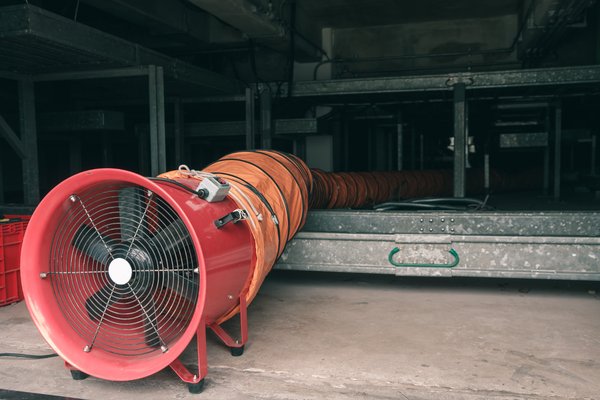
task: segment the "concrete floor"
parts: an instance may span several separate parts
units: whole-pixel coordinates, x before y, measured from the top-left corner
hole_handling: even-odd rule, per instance
[[[250,342],[243,356],[235,358],[214,339],[209,336],[209,373],[203,394],[192,396],[171,371],[165,371],[140,381],[117,383],[90,378],[83,381],[73,381],[58,358],[40,360],[0,359],[0,388],[88,399],[183,399],[187,398],[224,399],[560,399],[600,399],[600,300],[597,283],[544,282],[497,280],[418,279],[290,272],[277,271],[270,276],[250,310]],[[23,303],[0,308],[0,352],[46,353],[50,351],[30,320]],[[193,362],[193,348],[184,353],[184,361]]]

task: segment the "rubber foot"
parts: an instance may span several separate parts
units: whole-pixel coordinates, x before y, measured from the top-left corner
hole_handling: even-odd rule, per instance
[[[73,380],[80,381],[78,380],[83,380],[89,377],[89,375],[81,371],[77,370],[70,370],[71,375]]]
[[[230,348],[230,352],[232,356],[237,357],[243,355],[244,351],[244,345],[240,346],[242,347],[232,347]]]
[[[198,394],[202,392],[204,384],[204,379],[203,379],[196,383],[189,383],[188,385],[188,389],[191,394]]]

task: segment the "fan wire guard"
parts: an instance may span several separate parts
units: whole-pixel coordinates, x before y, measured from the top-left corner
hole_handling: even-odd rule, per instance
[[[81,351],[92,352],[98,349],[123,356],[138,356],[160,351],[165,352],[182,335],[192,319],[198,298],[199,281],[197,256],[188,231],[175,210],[163,199],[148,189],[131,184],[107,184],[89,188],[69,196],[51,242],[49,274],[55,299],[67,323],[87,344]]]

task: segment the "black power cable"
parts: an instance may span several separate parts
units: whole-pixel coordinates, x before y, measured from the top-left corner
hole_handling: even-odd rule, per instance
[[[59,355],[55,353],[40,355],[29,354],[15,353],[0,353],[0,357],[22,358],[27,359],[44,359],[49,358],[56,357]]]
[[[202,199],[206,198],[208,194],[207,190],[205,189],[201,189],[197,191],[177,181],[171,179],[154,177],[147,177],[148,180],[163,182],[171,184],[187,191],[197,196]]]

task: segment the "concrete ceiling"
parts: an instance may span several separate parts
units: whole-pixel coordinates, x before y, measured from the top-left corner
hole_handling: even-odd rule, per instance
[[[293,72],[291,58],[306,67],[308,79],[314,79],[318,69],[308,65],[329,58],[321,70],[321,78],[356,76],[389,75],[484,68],[501,69],[538,65],[545,59],[553,65],[590,63],[590,57],[582,58],[587,54],[595,54],[597,32],[594,24],[572,25],[573,21],[581,21],[595,0],[265,0],[28,0],[33,4],[111,34],[201,66],[249,81],[262,80],[288,80]],[[0,0],[0,3],[22,3],[24,0]],[[561,55],[556,50],[561,46],[570,50]],[[564,44],[578,37],[577,46]],[[540,25],[552,29],[537,29]]]
[[[518,13],[521,9],[524,0],[464,0],[458,1],[436,0],[302,0],[297,2],[299,8],[308,15],[313,23],[324,27],[343,28],[396,24],[400,23],[439,20],[446,20],[491,17]]]

